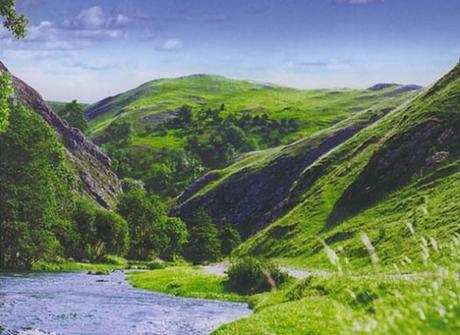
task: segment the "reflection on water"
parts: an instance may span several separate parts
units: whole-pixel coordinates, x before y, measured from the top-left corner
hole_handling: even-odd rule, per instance
[[[132,288],[125,280],[123,272],[115,272],[108,276],[90,276],[83,273],[45,274],[20,275],[12,276],[0,275],[0,335],[79,334],[132,334],[185,335],[207,334],[220,325],[243,317],[251,313],[244,304],[174,297]]]

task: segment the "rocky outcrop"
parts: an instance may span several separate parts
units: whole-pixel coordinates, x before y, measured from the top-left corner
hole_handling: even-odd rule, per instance
[[[102,206],[107,207],[111,207],[117,194],[121,191],[120,183],[117,177],[111,169],[111,159],[103,153],[100,148],[88,140],[79,129],[71,127],[66,121],[62,119],[55,113],[52,110],[43,99],[40,94],[20,79],[13,76],[16,98],[33,111],[40,115],[54,130],[58,137],[65,146],[67,155],[70,161],[78,173],[80,187],[79,191],[88,195],[95,200]],[[0,61],[0,73],[9,71]]]
[[[337,131],[321,141],[318,145],[313,146],[298,155],[285,154],[275,158],[264,167],[255,171],[244,169],[232,175],[226,181],[210,191],[200,196],[192,198],[192,196],[210,182],[214,180],[216,175],[211,173],[198,180],[187,189],[179,198],[171,213],[185,219],[191,216],[196,209],[201,207],[206,210],[216,224],[228,223],[234,226],[245,236],[251,235],[262,229],[272,222],[282,211],[282,203],[288,196],[293,185],[303,170],[312,164],[320,157],[344,142],[362,129],[365,125],[347,127]]]

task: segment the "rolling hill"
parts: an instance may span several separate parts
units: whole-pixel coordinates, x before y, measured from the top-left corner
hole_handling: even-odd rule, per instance
[[[294,142],[332,126],[370,108],[377,110],[390,110],[415,95],[421,87],[384,84],[365,90],[342,89],[334,90],[301,90],[254,82],[228,79],[223,77],[207,75],[194,75],[172,79],[160,79],[146,83],[135,89],[103,100],[87,107],[85,111],[90,127],[88,132],[95,142],[102,145],[113,159],[117,173],[122,177],[133,177],[144,181],[150,191],[169,197],[178,195],[187,185],[210,169],[226,167],[248,151],[269,149]],[[123,124],[131,128],[129,137],[121,142],[112,134],[123,132]],[[184,105],[190,106],[191,115],[186,122],[181,119]],[[162,180],[169,180],[168,185]]]

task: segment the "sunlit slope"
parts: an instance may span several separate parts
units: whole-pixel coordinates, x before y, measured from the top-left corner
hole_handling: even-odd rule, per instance
[[[241,254],[251,254],[287,258],[293,263],[310,266],[323,266],[327,264],[323,241],[345,258],[350,259],[352,264],[359,265],[370,264],[368,245],[365,233],[376,252],[380,264],[398,264],[402,262],[421,262],[429,256],[426,252],[428,243],[431,248],[439,248],[460,231],[460,65],[457,65],[451,72],[412,101],[402,106],[373,125],[359,132],[346,142],[317,161],[302,172],[282,207],[280,219],[250,239],[237,251]]]
[[[397,85],[369,90],[353,90],[349,89],[327,90],[300,90],[273,85],[239,80],[233,80],[218,76],[204,75],[194,75],[172,79],[165,79],[155,80],[144,84],[139,87],[116,96],[107,98],[86,108],[87,116],[90,120],[90,133],[96,137],[109,123],[116,119],[125,120],[133,124],[135,129],[139,129],[150,123],[156,123],[171,116],[181,105],[188,104],[196,109],[207,108],[216,108],[223,104],[225,105],[225,113],[234,113],[246,111],[257,113],[266,112],[272,118],[279,120],[283,118],[296,118],[300,123],[299,131],[286,135],[280,143],[286,143],[325,128],[349,117],[351,113],[364,110],[380,102],[387,101],[398,101],[403,100],[412,95],[417,87],[409,87]],[[161,137],[149,136],[135,139],[137,143],[169,147],[173,145],[180,145],[181,141],[173,136]]]

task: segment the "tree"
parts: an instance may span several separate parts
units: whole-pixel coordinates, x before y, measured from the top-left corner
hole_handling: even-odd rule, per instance
[[[188,232],[187,227],[183,221],[179,218],[171,217],[166,219],[164,224],[165,230],[165,234],[168,240],[167,245],[165,249],[162,253],[163,258],[169,260],[173,260],[177,256],[181,254],[183,250],[183,248],[186,244],[188,240]]]
[[[23,15],[17,15],[16,8],[15,0],[0,0],[0,16],[4,17],[4,21],[3,24],[5,28],[12,32],[15,37],[19,39],[25,37],[27,32],[27,27],[28,19]]]
[[[164,233],[162,217],[164,210],[160,201],[156,198],[149,198],[144,190],[138,188],[134,188],[128,192],[122,194],[118,201],[117,212],[127,221],[129,226],[130,244],[128,255],[130,258],[146,260],[150,258],[154,254],[158,255],[165,248],[166,238]]]
[[[67,121],[71,126],[79,129],[83,132],[87,131],[88,125],[85,117],[83,105],[78,103],[77,100],[73,100],[73,101],[65,105],[62,110],[59,111],[59,115]]]
[[[230,225],[228,224],[224,224],[219,230],[219,238],[221,241],[221,251],[222,255],[227,256],[241,243],[241,237],[238,231]]]
[[[74,225],[74,229],[77,234],[78,246],[68,253],[70,255],[79,259],[85,258],[91,260],[96,260],[105,254],[113,254],[123,256],[128,251],[129,243],[128,223],[120,216],[113,212],[98,207],[93,203],[86,199],[79,199],[76,203],[72,218]],[[69,246],[66,243],[65,247]]]
[[[97,242],[104,242],[105,252],[110,254],[121,255],[123,256],[128,250],[129,246],[129,235],[127,222],[120,216],[113,212],[103,209],[97,209],[95,217],[95,229]]]
[[[187,223],[190,228],[189,233],[189,241],[186,248],[186,258],[193,262],[195,264],[200,264],[207,261],[217,261],[221,255],[220,249],[221,245],[218,235],[218,231],[216,227],[212,222],[211,218],[201,207],[192,217]]]

